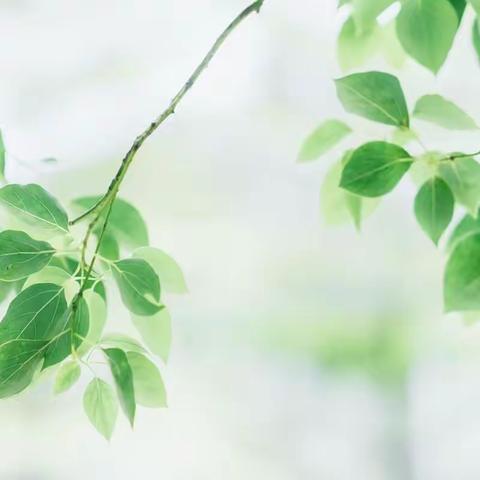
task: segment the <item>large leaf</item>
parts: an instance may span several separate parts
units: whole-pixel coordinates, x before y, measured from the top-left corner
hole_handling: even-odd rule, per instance
[[[452,46],[458,27],[458,17],[455,9],[448,0],[405,0],[402,4],[402,8],[397,18],[397,35],[405,51],[413,58],[436,74],[443,65]]]
[[[188,290],[182,270],[178,264],[170,255],[159,249],[151,247],[144,247],[134,251],[132,256],[135,258],[139,258],[145,260],[153,269],[159,278],[162,291],[165,291],[169,293],[180,294],[185,294]]]
[[[132,315],[132,322],[140,334],[142,339],[149,349],[152,352],[167,363],[170,352],[172,337],[171,318],[168,309],[164,308],[153,316],[149,317],[136,315]]]
[[[459,311],[480,310],[480,234],[476,233],[468,236],[461,240],[454,249],[448,261],[445,274],[444,283],[444,297],[445,307],[447,311]]]
[[[119,288],[122,300],[126,307],[133,313],[140,315],[152,315],[159,311],[162,307],[160,303],[160,283],[157,275],[150,265],[145,261],[141,259],[128,259],[118,261],[112,264],[112,268],[113,274]]]
[[[447,183],[453,192],[455,197],[456,201],[460,203],[466,207],[472,216],[476,216],[480,205],[480,164],[470,157],[460,158],[450,162],[443,162],[439,168],[439,174]]]
[[[133,379],[136,402],[140,405],[151,408],[166,407],[167,405],[166,392],[164,384],[159,371],[155,364],[143,355],[135,352],[127,352],[128,361],[133,373]]]
[[[109,384],[98,378],[94,378],[88,385],[84,395],[83,401],[84,409],[89,419],[98,432],[104,436],[109,441],[114,429],[118,414],[118,403],[113,389]]]
[[[450,223],[453,216],[454,206],[454,198],[450,189],[444,180],[438,177],[434,177],[427,181],[420,189],[415,199],[415,212],[417,220],[422,228],[432,240],[437,245],[441,236]]]
[[[15,219],[21,220],[26,224],[42,230],[50,232],[52,234],[68,232],[68,218],[66,213],[56,199],[40,186],[35,184],[22,185],[14,184],[9,184],[0,189],[0,204],[2,204],[15,215]]]
[[[342,140],[346,136],[351,133],[351,129],[344,122],[332,119],[324,122],[313,132],[309,136],[304,142],[299,153],[298,158],[298,162],[308,162],[316,159],[327,152]]]
[[[45,360],[43,366],[44,369],[61,362],[80,346],[88,334],[89,324],[89,312],[85,299],[82,297],[75,299],[64,314],[60,323],[62,331],[67,333],[57,339],[48,346],[45,355]]]
[[[123,199],[117,198],[114,202],[110,215],[107,229],[107,233],[115,237],[129,248],[136,248],[148,245],[148,233],[146,225],[139,211],[132,205]],[[90,197],[84,197],[77,199],[73,202],[75,206],[79,207],[83,210],[87,210],[98,202],[101,197],[95,196]]]
[[[34,240],[24,232],[11,230],[6,230],[0,233],[0,280],[9,281],[15,281],[25,278],[46,266],[55,252],[52,246],[46,242]]]
[[[377,197],[385,194],[391,191],[398,183],[409,168],[412,163],[412,159],[408,153],[402,148],[396,145],[384,142],[371,142],[362,146],[355,151],[343,170],[340,185],[343,188],[353,193],[367,197]]]
[[[109,361],[111,371],[117,388],[117,392],[120,402],[120,404],[132,427],[133,427],[135,416],[136,405],[132,370],[129,364],[126,353],[120,349],[116,348],[103,349]]]
[[[347,111],[374,121],[390,125],[409,127],[409,115],[403,91],[397,78],[389,74],[381,72],[367,72],[354,74],[335,80],[338,97]]]
[[[480,215],[475,218],[468,214],[467,213],[457,225],[453,231],[449,239],[448,244],[448,248],[450,252],[461,240],[474,233],[480,233]]]
[[[447,129],[460,130],[473,130],[479,128],[472,118],[460,108],[452,102],[438,95],[425,95],[418,100],[414,109],[413,115],[421,119],[438,125]]]

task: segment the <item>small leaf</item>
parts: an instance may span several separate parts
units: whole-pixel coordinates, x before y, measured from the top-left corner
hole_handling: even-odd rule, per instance
[[[480,233],[475,233],[466,237],[457,244],[447,263],[444,281],[444,299],[446,311],[463,311],[480,310]]]
[[[160,283],[157,275],[149,264],[145,261],[141,259],[128,259],[118,261],[112,264],[112,268],[113,274],[119,288],[122,300],[126,307],[133,313],[140,315],[152,315],[159,311],[162,307],[160,303]]]
[[[328,120],[323,123],[306,139],[301,148],[298,158],[298,162],[307,162],[315,160],[327,152],[332,148],[351,132],[351,129],[343,122],[336,120]]]
[[[88,385],[84,395],[83,401],[84,409],[89,419],[98,432],[108,440],[110,440],[114,429],[118,414],[118,403],[113,389],[109,384],[98,378],[94,378]]]
[[[413,115],[420,119],[436,124],[447,129],[460,130],[474,130],[478,128],[474,120],[465,112],[452,102],[447,100],[439,95],[425,95],[418,100],[414,110]]]
[[[155,364],[143,355],[135,352],[127,352],[128,361],[132,370],[136,402],[140,405],[152,408],[167,407],[166,391],[164,384],[159,371]]]
[[[13,184],[9,184],[0,189],[0,204],[2,204],[15,215],[15,218],[22,221],[26,224],[49,232],[52,234],[56,234],[68,232],[68,218],[66,213],[57,200],[40,186],[35,184],[23,185]]]
[[[151,351],[165,362],[167,362],[170,352],[172,335],[171,326],[171,318],[167,308],[165,308],[154,315],[149,317],[134,315],[130,316],[134,325],[140,334],[143,340],[149,349]]]
[[[458,18],[455,8],[446,0],[404,0],[401,10],[397,18],[397,35],[404,49],[410,56],[436,74],[443,65],[452,46],[458,27]]]
[[[34,240],[24,232],[11,230],[6,230],[0,233],[0,280],[9,281],[13,281],[22,279],[44,268],[48,263],[55,252],[52,246],[46,242]]]
[[[345,109],[349,112],[374,121],[390,125],[409,127],[409,118],[408,111],[403,91],[397,78],[389,74],[381,72],[368,72],[353,74],[335,81],[337,90],[337,94]]]
[[[453,216],[454,206],[454,198],[452,193],[445,181],[438,177],[434,177],[427,181],[420,189],[415,199],[415,214],[419,224],[436,245],[443,233],[450,223]]]
[[[99,294],[92,290],[86,290],[83,295],[88,307],[89,317],[89,327],[88,332],[84,341],[78,348],[77,353],[80,357],[86,354],[94,346],[99,342],[105,326],[107,318],[107,309],[105,301]]]
[[[105,346],[118,348],[124,351],[129,352],[146,353],[145,348],[135,339],[123,334],[117,333],[110,333],[102,337],[101,344]]]
[[[54,387],[54,393],[59,394],[64,392],[71,388],[78,380],[80,378],[81,372],[80,366],[75,362],[67,362],[61,366],[57,373],[55,380]]]
[[[362,196],[371,197],[375,197],[383,195],[391,191],[398,183],[409,168],[412,162],[410,155],[403,149],[396,145],[383,142],[371,142],[362,146],[355,151],[343,171],[340,186],[351,192]]]
[[[466,207],[472,216],[476,216],[480,205],[480,164],[470,157],[460,158],[450,162],[443,162],[439,168],[439,174],[446,182],[454,193],[456,201]]]
[[[109,222],[106,232],[116,238],[122,243],[132,249],[145,246],[149,243],[147,227],[139,211],[132,205],[123,199],[117,198],[114,202],[110,215]],[[96,196],[94,197],[85,197],[77,199],[73,202],[75,206],[79,207],[83,210],[87,210],[98,202],[101,197]]]
[[[159,249],[151,247],[142,247],[142,248],[135,250],[132,255],[135,258],[139,258],[145,260],[153,269],[158,276],[160,281],[161,289],[169,293],[180,294],[188,293],[188,290],[183,273],[179,265],[173,258],[163,251]]]
[[[126,355],[123,351],[117,348],[111,348],[103,350],[107,357],[108,358],[111,370],[117,388],[117,392],[120,402],[120,404],[132,427],[134,424],[136,406],[133,379],[133,374]]]

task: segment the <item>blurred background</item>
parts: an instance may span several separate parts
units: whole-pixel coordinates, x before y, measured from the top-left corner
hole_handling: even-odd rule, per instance
[[[351,145],[373,138],[387,138],[389,129],[344,115],[336,99],[332,78],[342,75],[336,60],[336,36],[346,12],[337,12],[335,0],[266,0],[262,14],[248,19],[229,40],[181,106],[141,150],[120,194],[141,209],[150,227],[151,243],[174,256],[184,269],[190,292],[187,296],[167,298],[175,329],[171,357],[162,371],[168,389],[169,409],[139,411],[134,433],[122,417],[110,445],[93,430],[83,412],[81,396],[89,375],[62,397],[53,397],[50,381],[0,404],[0,480],[126,479],[219,480],[230,479],[327,480],[477,480],[480,475],[480,328],[474,323],[442,312],[443,247],[436,250],[416,224],[411,208],[416,188],[408,181],[384,199],[358,235],[352,225],[328,226],[320,214],[320,187],[326,171],[341,156],[341,149],[308,166],[295,163],[301,142],[323,119],[342,117],[357,129]],[[40,182],[66,202],[76,196],[102,193],[136,135],[165,107],[225,25],[248,3],[241,0],[86,0],[79,2],[24,0],[0,0],[0,124],[9,153],[7,175],[12,182]],[[480,119],[479,68],[471,45],[468,18],[451,57],[437,79],[408,59],[400,75],[410,106],[423,93],[441,93]],[[421,128],[430,149],[478,150],[479,137]],[[127,314],[120,308],[109,316],[109,330],[131,329]],[[365,67],[395,71],[379,57]]]

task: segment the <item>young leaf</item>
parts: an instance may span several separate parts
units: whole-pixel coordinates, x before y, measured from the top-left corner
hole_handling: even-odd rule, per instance
[[[461,311],[480,310],[480,233],[475,233],[466,237],[457,244],[452,253],[447,263],[444,281],[444,298],[445,308],[447,312],[454,311]]]
[[[149,349],[152,352],[160,358],[166,363],[168,359],[170,351],[172,337],[171,322],[171,318],[167,308],[164,308],[154,315],[149,317],[136,315],[131,315],[132,321],[137,330],[140,334],[142,339]]]
[[[182,270],[176,261],[170,256],[163,251],[159,249],[151,247],[144,247],[134,251],[132,255],[135,258],[139,258],[145,260],[153,269],[159,278],[162,290],[163,290],[169,293],[180,294],[188,293],[188,290]]]
[[[99,342],[107,319],[107,309],[105,301],[99,294],[92,290],[86,290],[83,295],[88,307],[89,317],[89,328],[85,340],[78,348],[77,353],[80,357],[86,354],[95,345]]]
[[[166,391],[164,384],[159,371],[155,364],[143,355],[135,352],[127,352],[128,361],[132,370],[136,402],[140,405],[152,408],[167,407]]]
[[[71,354],[73,350],[79,347],[87,336],[89,328],[89,314],[88,307],[83,297],[73,301],[73,302],[65,312],[61,321],[61,331],[65,333],[51,343],[46,350],[45,355],[45,360],[42,369],[44,369],[61,362]]]
[[[434,177],[427,181],[420,189],[415,199],[415,214],[419,224],[436,245],[437,245],[441,236],[450,223],[453,216],[454,206],[454,198],[452,193],[445,181],[438,177]]]
[[[113,377],[117,388],[117,392],[120,402],[120,404],[132,427],[134,424],[136,405],[133,381],[133,374],[126,355],[123,351],[117,348],[103,349],[108,359]]]
[[[414,109],[413,115],[420,119],[436,124],[447,129],[458,130],[474,130],[479,128],[472,118],[460,108],[452,102],[447,100],[439,95],[425,95],[418,100]]]
[[[146,353],[145,348],[135,339],[123,334],[117,333],[111,333],[104,336],[101,341],[102,345],[110,347],[118,348],[124,351],[129,352]]]
[[[384,142],[371,142],[362,146],[355,151],[343,170],[340,185],[343,188],[353,193],[367,197],[377,197],[385,194],[391,191],[398,183],[409,168],[412,162],[410,155],[402,148],[396,145]]]
[[[118,261],[112,264],[112,268],[113,274],[119,288],[122,300],[126,307],[133,313],[140,315],[152,315],[159,311],[162,307],[160,303],[160,283],[157,275],[149,264],[145,261],[141,259],[128,259]]]
[[[118,403],[113,389],[109,384],[98,378],[94,378],[88,385],[84,395],[83,401],[84,409],[89,419],[98,432],[108,440],[111,438],[115,425],[118,414]]]
[[[298,162],[307,162],[315,160],[332,148],[351,132],[351,129],[343,122],[331,119],[324,122],[306,139],[301,148],[298,158]]]
[[[27,225],[56,234],[68,232],[68,218],[66,213],[57,200],[40,186],[35,184],[23,185],[13,184],[9,184],[0,189],[0,204],[2,204],[15,215],[15,218],[21,220]]]
[[[122,199],[117,198],[114,202],[110,215],[107,230],[108,233],[117,239],[131,249],[149,245],[148,233],[146,225],[140,213],[133,205]],[[82,197],[73,202],[75,206],[79,207],[83,210],[86,210],[94,205],[99,201],[101,197]]]
[[[64,392],[71,388],[78,380],[81,374],[81,369],[77,362],[67,362],[61,366],[57,373],[55,380],[54,387],[54,393],[59,394]]]
[[[374,121],[390,125],[409,127],[409,118],[408,111],[403,91],[397,78],[389,74],[381,72],[367,72],[354,74],[335,80],[336,86],[337,94],[345,109],[349,112]]]
[[[476,217],[480,204],[480,164],[470,157],[460,158],[450,162],[442,162],[439,168],[439,174],[446,182],[454,193],[456,201],[465,206],[472,215]]]
[[[407,53],[422,65],[426,67],[436,75],[444,63],[451,48],[458,28],[458,17],[455,9],[448,0],[404,0],[401,10],[397,18],[397,34],[401,44]]]
[[[34,240],[24,232],[11,230],[6,230],[0,233],[0,280],[7,281],[14,281],[22,279],[44,268],[48,263],[55,252],[52,246],[46,242]]]

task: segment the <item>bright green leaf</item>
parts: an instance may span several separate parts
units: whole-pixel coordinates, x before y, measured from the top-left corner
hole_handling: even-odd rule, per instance
[[[459,23],[462,20],[463,16],[466,6],[466,0],[448,0],[449,2],[454,8],[457,14],[458,19]]]
[[[480,310],[480,233],[475,233],[466,237],[457,244],[452,253],[447,263],[444,281],[444,299],[446,311],[463,311]]]
[[[71,388],[78,380],[81,374],[81,369],[77,362],[67,362],[60,367],[56,375],[54,386],[54,393],[59,394],[64,392]]]
[[[88,385],[84,395],[83,401],[84,409],[89,419],[98,432],[104,436],[108,441],[111,438],[115,425],[118,414],[118,403],[113,389],[109,384],[98,378],[94,378]]]
[[[132,427],[134,424],[136,405],[133,381],[133,374],[126,355],[121,349],[115,348],[103,349],[108,359],[113,377],[117,388],[117,394],[120,400],[120,404]]]
[[[438,177],[434,177],[427,181],[420,189],[415,199],[415,215],[420,225],[425,232],[432,240],[436,245],[453,217],[454,205],[454,199],[453,194],[444,180]]]
[[[397,78],[389,74],[381,72],[366,72],[353,74],[335,81],[337,90],[337,94],[345,109],[349,112],[374,121],[390,125],[409,127],[409,118],[408,111],[403,91]]]
[[[136,402],[140,405],[151,408],[166,407],[167,403],[166,392],[164,384],[159,371],[155,364],[143,355],[135,352],[127,352],[128,361],[132,370]]]
[[[176,261],[170,256],[163,251],[159,249],[151,247],[143,247],[134,251],[132,256],[135,258],[139,258],[145,260],[153,269],[159,278],[162,290],[169,293],[180,294],[188,293],[188,290],[182,270]]]
[[[343,122],[331,119],[324,122],[313,132],[309,135],[302,145],[298,158],[298,162],[307,162],[315,160],[330,150],[351,132],[351,129]]]
[[[468,214],[463,217],[463,218],[458,224],[453,231],[449,239],[448,244],[448,250],[452,251],[455,246],[462,240],[466,237],[474,233],[480,233],[480,215],[475,218]]]
[[[452,46],[458,27],[458,18],[455,8],[446,0],[405,0],[402,4],[402,8],[397,18],[397,34],[401,44],[407,53],[421,64],[436,74],[443,65]]]
[[[344,168],[341,179],[340,186],[349,191],[356,194],[367,197],[377,197],[385,194],[391,191],[398,183],[409,168],[412,162],[410,155],[403,149],[396,145],[384,142],[370,142],[360,147],[353,153],[351,158]]]
[[[68,231],[68,218],[66,213],[56,199],[40,186],[35,184],[22,185],[14,184],[9,184],[0,189],[0,203],[13,213],[16,219],[23,221],[25,224],[51,233],[52,234],[64,233]]]
[[[11,230],[6,230],[0,233],[0,280],[7,281],[14,281],[22,279],[44,268],[49,262],[55,251],[51,245],[46,242],[34,240],[24,232]]]
[[[164,308],[154,315],[149,317],[136,315],[132,315],[132,322],[140,334],[142,339],[149,349],[151,351],[165,362],[167,362],[170,352],[172,336],[171,319],[169,312],[167,308]]]
[[[112,264],[112,268],[113,274],[119,288],[122,300],[126,307],[133,313],[140,315],[152,315],[159,311],[162,307],[160,303],[160,285],[158,276],[149,264],[145,261],[141,259],[128,259],[118,261]]]
[[[452,102],[447,100],[439,95],[425,95],[418,100],[414,110],[413,115],[420,119],[436,124],[447,129],[460,130],[473,130],[478,128],[474,120],[460,108]]]

